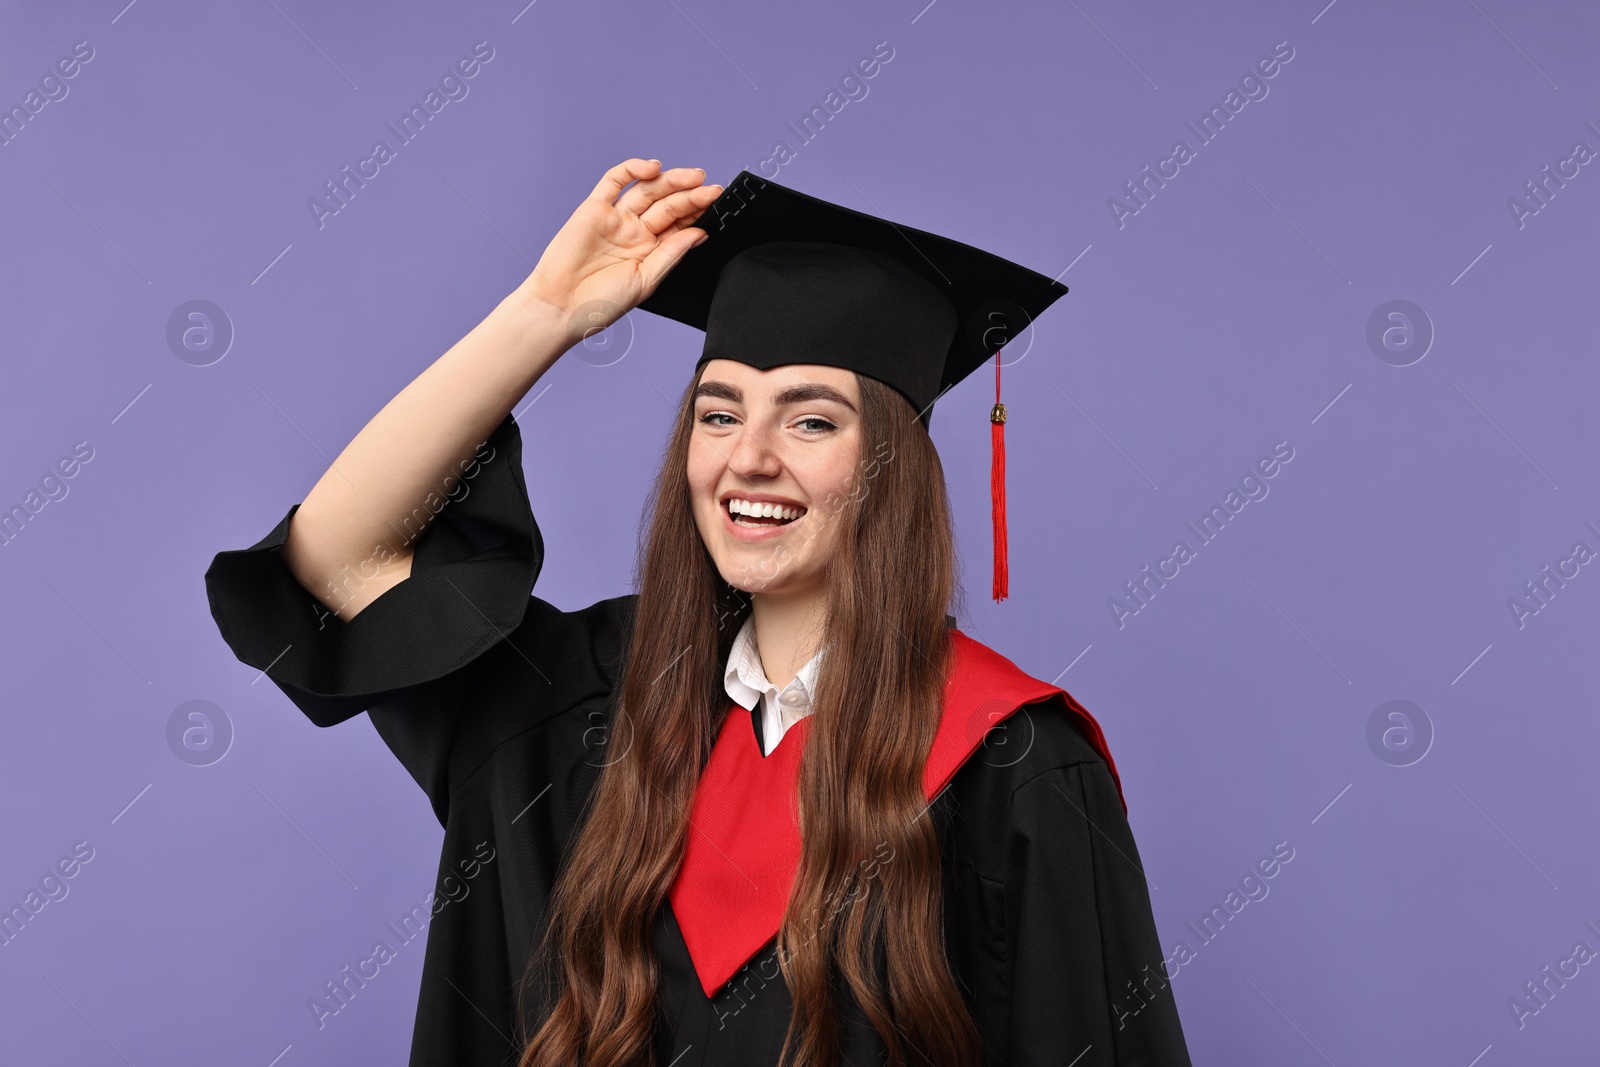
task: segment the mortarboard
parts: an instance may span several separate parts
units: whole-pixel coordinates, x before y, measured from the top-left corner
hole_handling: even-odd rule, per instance
[[[831,365],[855,371],[890,385],[906,399],[926,429],[937,397],[994,357],[997,399],[990,413],[993,448],[991,478],[994,536],[994,600],[1003,600],[1008,594],[1004,480],[1004,407],[999,396],[1000,350],[1067,290],[1066,286],[1027,268],[967,244],[817,199],[743,170],[695,221],[709,237],[684,255],[639,308],[706,331],[698,366],[713,358],[731,359],[762,369],[796,363]]]

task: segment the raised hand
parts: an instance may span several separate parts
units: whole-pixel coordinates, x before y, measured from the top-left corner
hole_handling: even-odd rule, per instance
[[[611,167],[549,243],[534,270],[520,287],[526,294],[557,308],[573,342],[615,321],[646,298],[687,251],[706,237],[705,231],[691,225],[722,190],[722,185],[704,185],[705,171],[700,168],[675,168],[663,171],[659,161],[634,158]]]

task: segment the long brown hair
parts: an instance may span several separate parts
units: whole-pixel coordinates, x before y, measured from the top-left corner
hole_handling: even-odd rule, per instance
[[[979,1063],[979,1037],[943,953],[942,865],[921,777],[939,719],[948,664],[947,609],[961,598],[943,470],[931,440],[906,399],[875,379],[859,375],[862,454],[850,492],[815,509],[840,526],[826,570],[824,646],[798,782],[802,857],[777,941],[779,965],[794,1004],[781,1059],[795,1067],[834,1067],[839,1061],[839,1016],[834,994],[843,982],[886,1045],[891,1065],[926,1062],[949,1067]],[[693,521],[686,468],[698,373],[685,391],[647,510],[634,581],[639,591],[611,737],[622,753],[608,755],[582,827],[552,892],[548,929],[533,955],[519,1003],[536,987],[553,1009],[525,1045],[518,1067],[648,1067],[652,1062],[659,973],[650,935],[680,862],[694,790],[729,703],[720,676],[732,641],[749,610],[749,600],[722,581]]]

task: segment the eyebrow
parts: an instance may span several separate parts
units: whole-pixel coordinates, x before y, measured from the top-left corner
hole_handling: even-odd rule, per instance
[[[772,395],[773,405],[780,406],[819,400],[830,401],[840,404],[852,412],[856,412],[856,408],[846,396],[833,387],[819,383],[802,383],[782,390]],[[693,399],[704,397],[718,398],[741,404],[744,399],[742,390],[729,383],[713,380],[700,382],[695,391]]]

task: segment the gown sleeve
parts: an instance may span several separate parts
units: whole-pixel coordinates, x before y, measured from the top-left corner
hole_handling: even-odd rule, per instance
[[[1011,1064],[1096,1067],[1191,1067],[1171,985],[1168,981],[1138,851],[1117,790],[1105,763],[1097,758],[1041,772],[1018,787],[1012,795],[1011,828],[1006,861],[1007,941],[1012,947]]]
[[[329,727],[369,709],[378,731],[428,793],[442,822],[450,785],[447,765],[475,661],[520,626],[534,601],[530,594],[543,560],[543,542],[530,507],[521,462],[521,438],[513,417],[509,413],[477,452],[457,483],[425,505],[437,513],[414,543],[411,574],[375,599],[346,624],[299,584],[280,555],[297,502],[270,533],[250,548],[218,552],[204,576],[210,608],[223,639],[242,662],[263,671],[316,726]],[[560,615],[540,602],[552,620]]]

